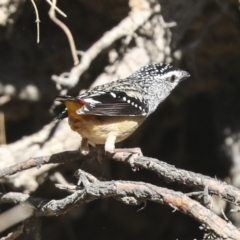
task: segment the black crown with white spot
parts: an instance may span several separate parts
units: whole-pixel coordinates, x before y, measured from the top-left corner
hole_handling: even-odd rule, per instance
[[[131,75],[130,74],[129,78],[135,78],[148,80],[147,79],[155,78],[154,77],[163,75],[169,72],[169,71],[178,70],[178,69],[169,64],[164,63],[160,63],[158,64],[149,64],[140,68],[139,70],[135,72]]]

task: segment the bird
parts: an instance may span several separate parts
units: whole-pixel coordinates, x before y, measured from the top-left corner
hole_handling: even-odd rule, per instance
[[[69,96],[57,96],[55,100],[64,103],[66,108],[55,120],[59,121],[68,116],[68,122],[72,130],[80,134],[82,138],[80,152],[86,156],[89,152],[89,144],[93,146],[100,145],[104,145],[105,153],[114,153],[115,147],[115,143],[122,141],[131,135],[144,121],[147,117],[155,111],[159,104],[163,102],[180,82],[191,76],[188,72],[177,68],[167,63],[151,63],[142,67],[125,79],[121,79],[97,86],[75,97]]]

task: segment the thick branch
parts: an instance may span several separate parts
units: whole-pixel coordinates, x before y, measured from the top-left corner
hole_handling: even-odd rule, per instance
[[[161,177],[162,177],[168,182],[175,182],[190,186],[193,186],[198,188],[203,189],[207,186],[210,193],[217,195],[222,198],[236,205],[240,205],[240,190],[231,185],[225,183],[207,176],[199,174],[189,171],[178,169],[175,167],[157,159],[147,157],[143,157],[139,156],[138,157],[130,158],[133,154],[128,152],[127,148],[125,152],[118,152],[110,156],[113,160],[125,162],[136,168],[144,168],[148,170],[152,171],[156,173]],[[17,164],[11,166],[0,170],[0,177],[5,177],[16,173],[21,171],[35,167],[39,167],[45,164],[55,163],[61,164],[76,160],[83,161],[90,157],[97,157],[97,151],[93,148],[88,156],[81,155],[79,151],[68,151],[55,154],[51,155],[51,156],[32,158],[24,162]]]
[[[198,188],[203,189],[207,186],[210,193],[217,195],[222,198],[236,205],[240,205],[240,190],[233,186],[219,180],[214,179],[204,175],[176,168],[172,165],[166,163],[157,159],[146,157],[137,157],[133,159],[129,158],[130,154],[125,152],[116,152],[112,157],[114,160],[119,161],[126,162],[130,164],[136,168],[144,168],[148,170],[152,171],[158,174],[158,176],[162,177],[168,182],[175,182],[183,184],[189,186],[193,186]]]
[[[29,195],[20,193],[9,193],[0,195],[0,203],[6,202],[11,203],[24,203],[28,202],[36,208],[36,216],[47,216],[63,214],[74,207],[98,199],[112,197],[123,202],[123,203],[131,205],[136,205],[142,202],[146,202],[147,200],[170,206],[194,218],[198,221],[205,224],[209,228],[214,231],[214,233],[223,238],[230,239],[240,239],[240,232],[230,223],[226,222],[211,211],[207,209],[197,202],[191,199],[182,193],[155,186],[154,185],[141,182],[112,181],[100,182],[91,175],[80,170],[80,177],[82,177],[81,183],[83,184],[83,188],[75,191],[74,193],[61,200],[48,200],[31,197]]]

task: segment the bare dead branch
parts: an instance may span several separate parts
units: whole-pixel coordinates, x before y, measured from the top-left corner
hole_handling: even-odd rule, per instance
[[[214,213],[197,202],[191,199],[182,193],[167,189],[155,186],[151,184],[141,182],[121,181],[107,181],[105,182],[99,181],[92,175],[79,169],[80,183],[83,187],[65,198],[58,200],[49,200],[32,197],[26,194],[18,193],[12,193],[0,194],[0,203],[29,203],[36,208],[35,216],[48,216],[64,214],[74,207],[98,199],[112,197],[128,205],[137,205],[143,202],[151,201],[170,206],[194,218],[198,221],[205,224],[208,227],[216,234],[220,237],[228,239],[240,239],[240,232],[230,223],[228,223]]]
[[[148,170],[152,171],[158,174],[158,176],[162,177],[168,182],[175,182],[183,184],[189,186],[193,186],[202,189],[208,188],[209,193],[214,194],[220,197],[225,200],[230,202],[236,205],[240,205],[240,190],[233,186],[219,180],[214,179],[204,175],[195,173],[190,171],[179,169],[171,165],[157,159],[146,157],[140,157],[134,158],[134,162],[129,162],[129,154],[122,152],[118,152],[112,156],[113,160],[127,162],[132,165],[136,168],[144,168]]]
[[[36,167],[39,168],[43,165],[48,164],[61,164],[72,161],[76,160],[87,159],[83,156],[85,155],[80,155],[80,151],[76,150],[78,151],[68,151],[48,156],[44,156],[33,158],[30,159],[21,163],[18,163],[0,170],[0,178],[4,177],[9,176],[22,171]]]
[[[236,205],[240,205],[240,190],[233,186],[215,179],[209,177],[204,175],[199,174],[189,171],[178,169],[171,165],[157,159],[141,156],[137,156],[132,159],[132,153],[125,149],[125,151],[120,152],[116,149],[117,152],[109,156],[112,160],[123,162],[130,164],[132,168],[137,169],[144,168],[148,170],[152,171],[158,174],[158,176],[162,177],[168,182],[175,182],[189,186],[193,186],[204,190],[207,186],[209,194],[214,194],[227,201],[232,203]],[[83,161],[91,157],[98,158],[98,150],[92,148],[88,156],[81,155],[79,151],[68,151],[55,154],[48,156],[43,156],[35,158],[32,158],[24,162],[20,163],[1,169],[0,170],[0,177],[2,178],[16,173],[24,170],[36,167],[38,168],[45,164],[61,164],[76,160]]]
[[[155,172],[160,176],[164,177],[168,181],[182,183],[189,186],[194,186],[203,189],[207,186],[210,193],[217,195],[222,198],[237,205],[240,205],[240,190],[226,183],[219,180],[214,179],[204,175],[194,173],[194,172],[183,170],[178,169],[173,166],[163,162],[158,161],[161,163],[156,165],[152,160],[154,159],[149,159],[144,157],[143,159],[136,159],[136,164],[143,167],[143,165],[147,167],[147,165],[150,161],[153,165],[150,164],[149,169]],[[158,159],[155,159],[157,164]]]

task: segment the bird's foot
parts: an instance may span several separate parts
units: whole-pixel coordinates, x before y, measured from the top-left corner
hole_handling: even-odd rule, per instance
[[[116,148],[114,151],[114,153],[121,152],[126,152],[134,154],[137,154],[139,156],[143,156],[142,152],[140,148],[136,147],[137,148]]]
[[[137,157],[141,157],[143,156],[142,152],[140,148],[136,147],[137,148],[118,148],[114,150],[115,153],[124,152],[130,153],[130,155],[128,159],[129,164],[130,162],[130,166],[131,166],[133,171],[136,171],[140,169],[135,165],[135,160]]]
[[[97,178],[96,178],[92,175],[86,172],[81,169],[80,169],[74,174],[78,179],[77,187],[81,189],[82,188],[86,188],[92,183],[94,183],[99,182]]]

